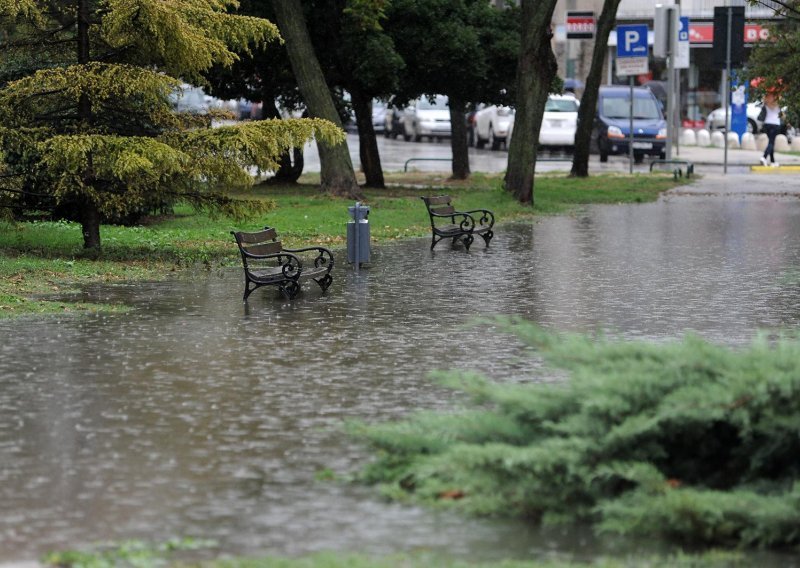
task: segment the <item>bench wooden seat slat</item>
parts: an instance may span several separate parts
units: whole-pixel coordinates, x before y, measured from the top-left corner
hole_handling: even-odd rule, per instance
[[[331,272],[335,263],[331,251],[325,247],[311,246],[298,249],[285,249],[277,238],[277,233],[274,228],[268,227],[261,231],[253,232],[242,232],[232,231],[241,254],[245,278],[245,286],[243,301],[247,301],[248,296],[260,286],[275,285],[289,299],[294,298],[299,291],[301,282],[310,279],[316,281],[324,293],[332,282]]]
[[[447,195],[438,196],[422,197],[429,214],[432,233],[431,251],[442,239],[451,238],[454,244],[460,240],[468,251],[476,235],[481,236],[487,247],[493,236],[494,215],[491,211],[483,209],[468,211],[457,211],[453,205],[451,197]]]

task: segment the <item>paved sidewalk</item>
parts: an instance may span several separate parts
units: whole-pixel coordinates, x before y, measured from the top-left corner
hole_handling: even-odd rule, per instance
[[[673,151],[673,158],[686,159],[697,165],[724,165],[725,153],[724,148],[689,146],[679,146],[677,154]],[[728,149],[728,166],[761,166],[760,161],[763,151],[754,150]],[[796,155],[776,152],[775,157],[777,162],[781,165],[791,165],[800,166],[800,155]]]
[[[783,175],[766,175],[755,172],[728,175],[718,172],[705,173],[694,181],[666,192],[666,196],[685,195],[701,195],[735,197],[759,196],[790,197],[795,198],[800,197],[800,174],[796,173]]]

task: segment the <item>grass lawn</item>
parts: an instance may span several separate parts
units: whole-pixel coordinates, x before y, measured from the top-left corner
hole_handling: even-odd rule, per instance
[[[241,221],[210,217],[181,206],[175,207],[175,215],[148,218],[136,227],[106,226],[101,227],[102,253],[90,259],[83,250],[80,227],[77,223],[57,222],[0,222],[0,318],[40,314],[120,309],[77,302],[48,301],[48,295],[74,290],[86,283],[158,279],[190,267],[238,263],[238,253],[230,233],[231,229],[254,230],[267,225],[275,227],[286,245],[317,244],[337,248],[345,244],[345,226],[348,220],[347,208],[353,202],[319,193],[318,174],[305,176],[297,186],[260,185],[243,195],[271,201],[275,208],[259,218]],[[660,193],[679,184],[669,174],[599,175],[582,179],[569,178],[564,174],[540,175],[535,179],[535,207],[520,204],[501,188],[501,175],[475,174],[467,181],[450,181],[445,173],[386,173],[387,190],[365,190],[373,243],[378,244],[402,238],[430,235],[429,219],[419,196],[446,193],[453,196],[458,209],[488,208],[495,213],[497,225],[538,215],[563,214],[587,204],[640,203],[656,200]]]

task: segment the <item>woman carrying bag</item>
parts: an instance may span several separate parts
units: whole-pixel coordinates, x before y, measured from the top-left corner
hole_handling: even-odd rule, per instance
[[[775,139],[781,128],[782,114],[778,101],[777,95],[768,91],[764,97],[764,104],[758,118],[763,124],[762,130],[767,134],[768,143],[763,155],[760,159],[762,165],[767,166],[771,164],[774,168],[780,165],[775,161],[774,154]]]

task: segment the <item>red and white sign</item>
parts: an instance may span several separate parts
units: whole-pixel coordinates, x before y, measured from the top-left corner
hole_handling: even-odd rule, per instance
[[[566,22],[566,35],[567,39],[590,39],[594,37],[596,22],[594,12],[582,11],[568,11]]]
[[[689,42],[692,44],[713,44],[713,22],[690,22],[689,29]],[[744,43],[753,43],[765,40],[769,38],[769,31],[766,27],[756,24],[745,24],[744,31]]]

